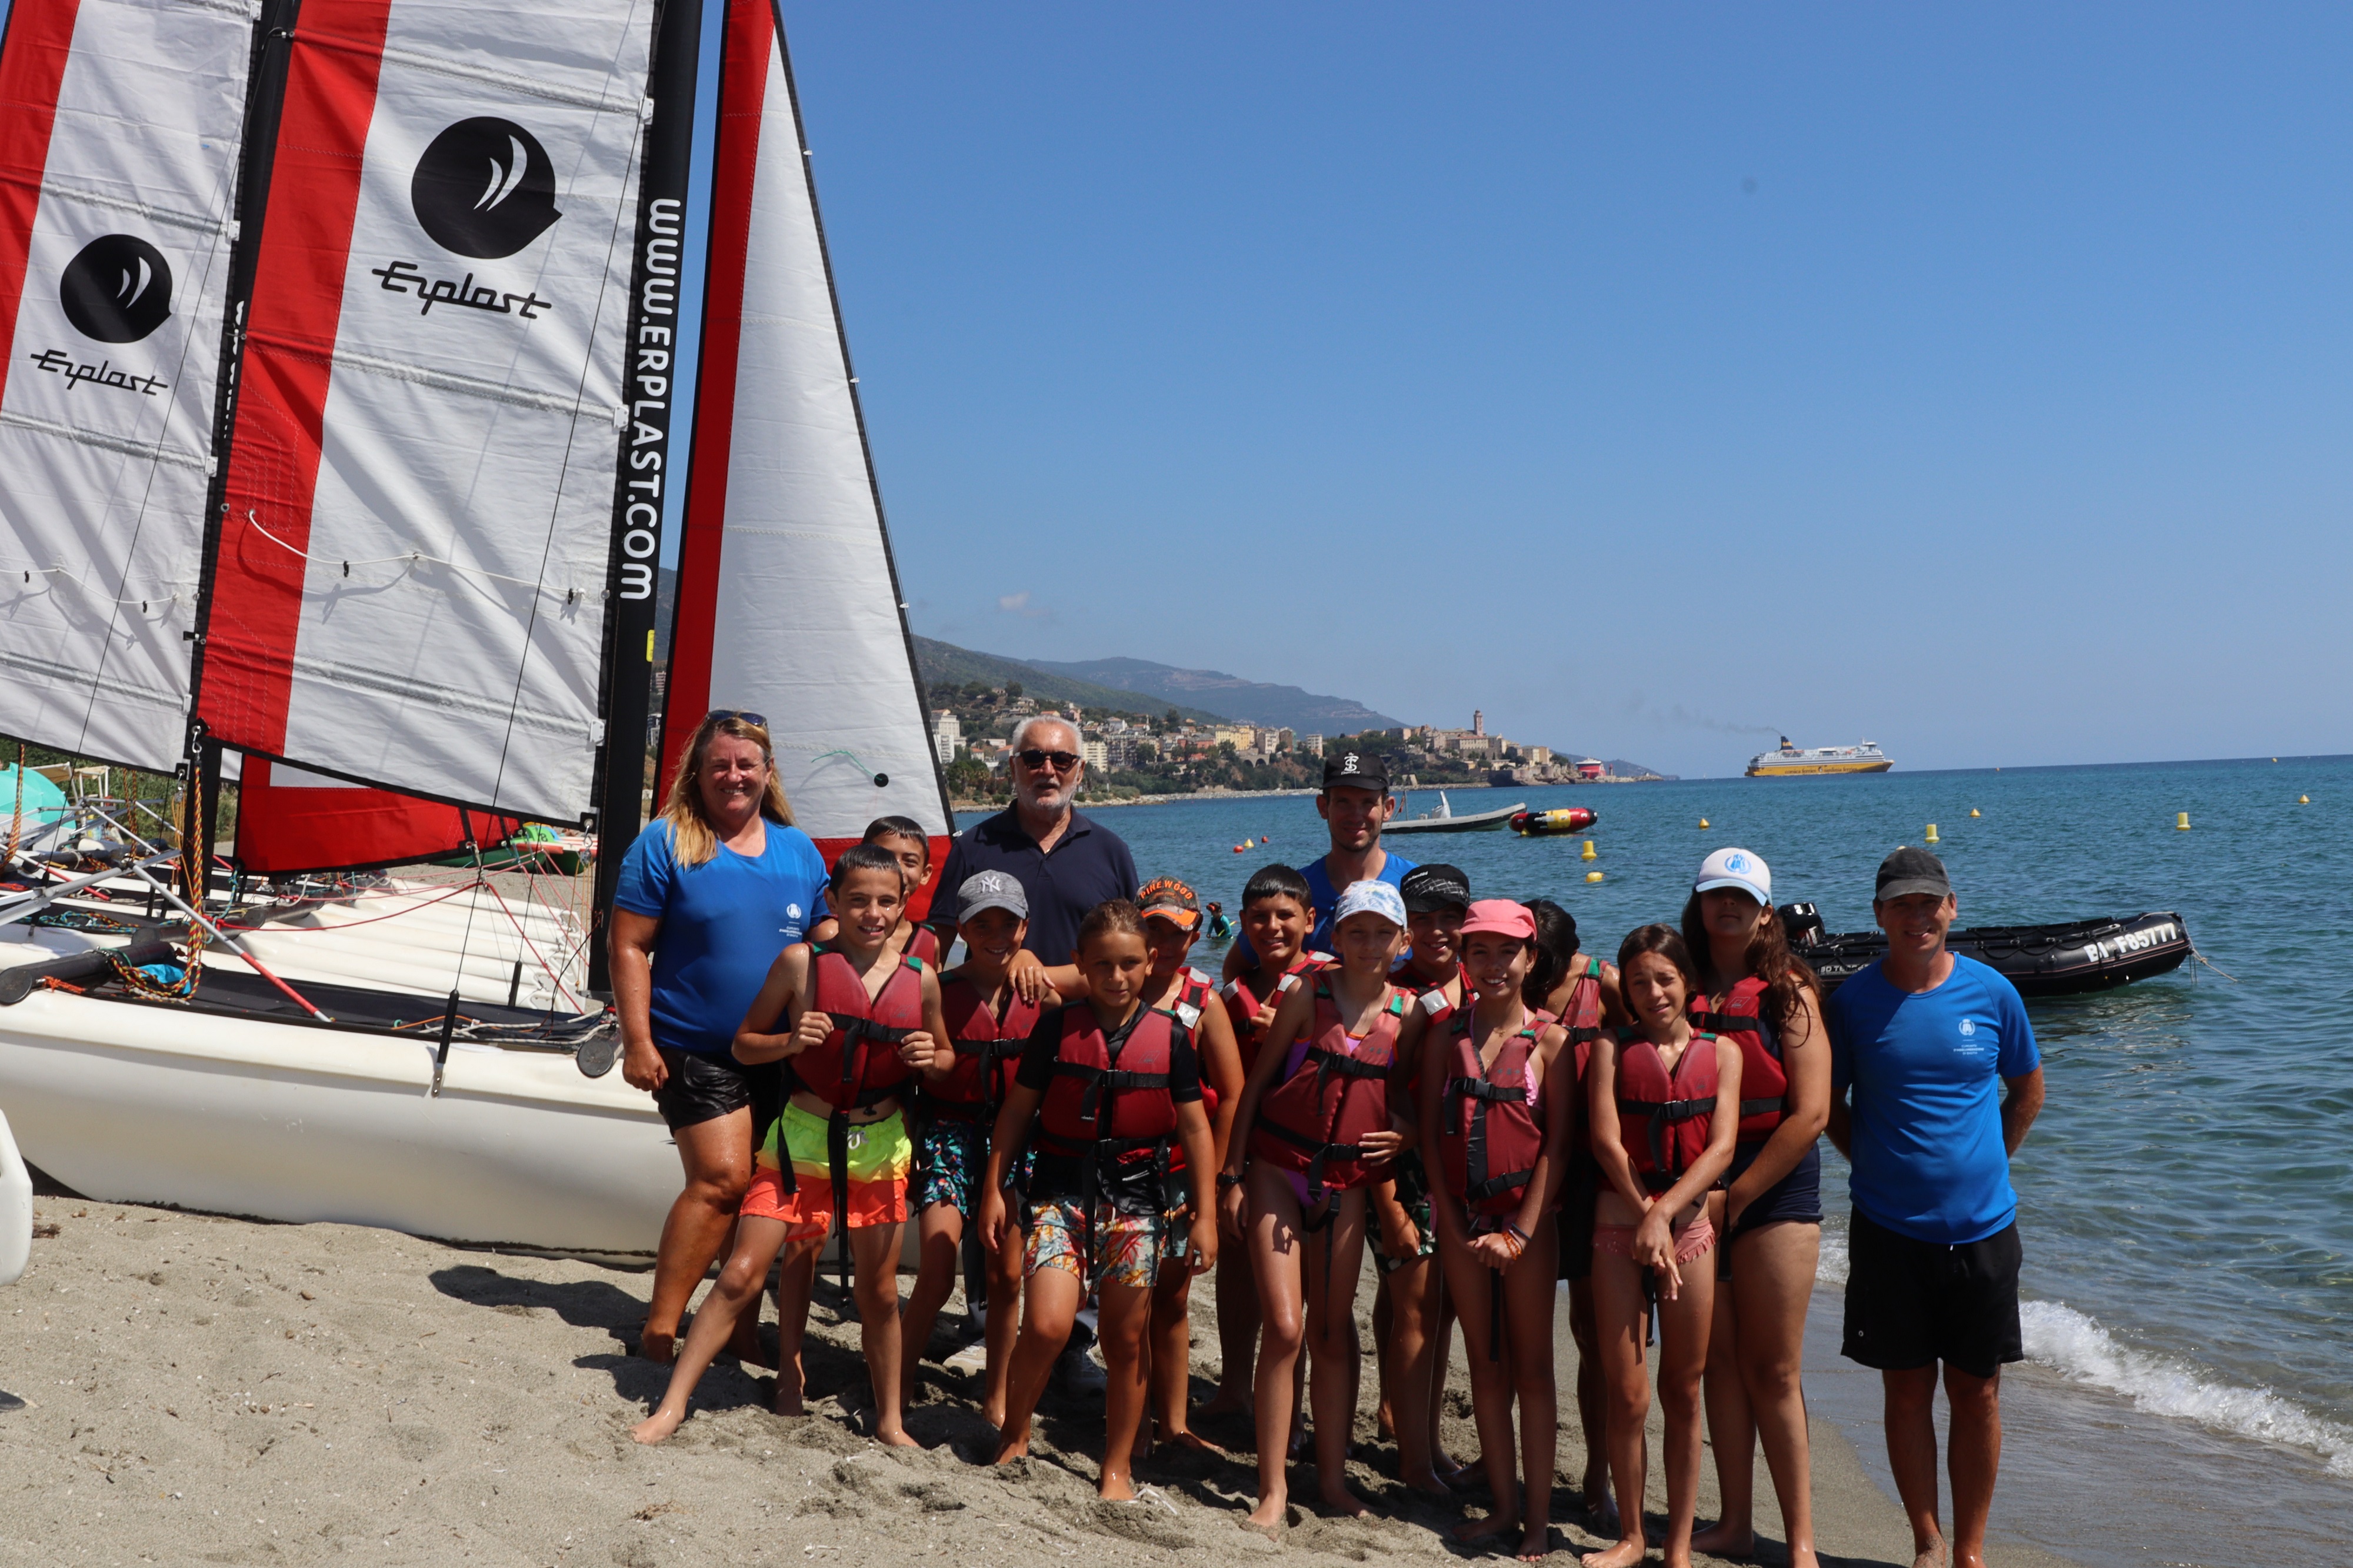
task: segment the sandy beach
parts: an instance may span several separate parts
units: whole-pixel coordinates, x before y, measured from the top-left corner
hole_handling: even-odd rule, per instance
[[[809,1344],[813,1415],[789,1421],[768,1413],[769,1380],[722,1361],[704,1383],[686,1427],[661,1449],[638,1448],[625,1435],[662,1385],[663,1372],[627,1353],[650,1283],[644,1260],[534,1256],[452,1247],[395,1233],[334,1225],[281,1226],[51,1196],[37,1204],[42,1226],[26,1278],[0,1296],[0,1562],[299,1563],[338,1561],[621,1565],[944,1560],[961,1564],[1199,1562],[1299,1552],[1375,1564],[1443,1557],[1455,1511],[1405,1501],[1366,1405],[1353,1479],[1382,1510],[1361,1522],[1323,1519],[1303,1506],[1280,1546],[1239,1528],[1254,1482],[1246,1429],[1205,1427],[1236,1453],[1142,1462],[1145,1501],[1105,1506],[1092,1497],[1100,1403],[1049,1396],[1036,1456],[998,1471],[978,1463],[988,1437],[964,1375],[927,1363],[924,1400],[907,1420],[923,1451],[883,1450],[860,1436],[865,1373],[830,1280],[820,1285]],[[1908,1564],[1908,1531],[1837,1429],[1816,1420],[1817,1524],[1827,1562]],[[1556,1507],[1554,1563],[1597,1545],[1565,1493]],[[1473,1451],[1459,1344],[1449,1408],[1451,1446]],[[1196,1316],[1196,1389],[1215,1374],[1214,1333]],[[2028,1548],[2001,1547],[1997,1561],[2036,1568],[2059,1561]],[[1580,1473],[1583,1447],[1572,1428],[1561,1436],[1561,1468]],[[1714,1510],[1713,1476],[1703,1481],[1702,1518]],[[1768,1501],[1759,1528],[1778,1529]]]

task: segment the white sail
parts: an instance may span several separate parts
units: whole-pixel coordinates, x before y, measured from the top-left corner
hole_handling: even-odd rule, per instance
[[[256,6],[192,0],[28,0],[15,6],[0,52],[0,732],[126,764],[168,771],[182,752],[203,539],[236,187]]]
[[[291,47],[256,277],[198,694],[198,714],[221,742],[371,784],[529,816],[577,820],[589,809],[617,461],[629,417],[622,384],[653,0],[306,0]]]
[[[713,228],[690,494],[668,691],[664,778],[695,723],[712,708],[751,710],[769,719],[783,784],[800,826],[824,845],[854,840],[877,815],[906,815],[937,837],[952,832],[925,720],[828,270],[786,60],[770,0],[730,0],[723,77],[723,113],[714,165]]]

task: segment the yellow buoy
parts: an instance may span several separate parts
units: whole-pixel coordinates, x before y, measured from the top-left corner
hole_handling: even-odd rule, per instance
[[[1936,824],[1931,823],[1926,826],[1925,841],[1931,844],[1939,842],[1939,837]]]
[[[1972,808],[1968,815],[1973,818],[1980,817],[1981,814],[1977,808]]]
[[[1586,879],[1588,883],[1597,883],[1604,880],[1604,873],[1599,870],[1588,872]]]
[[[2309,795],[2303,795],[2299,797],[2298,805],[2310,805]]]
[[[1709,829],[1710,824],[1707,818],[1704,817],[1699,819],[1698,827],[1702,830]]]
[[[1588,860],[1598,858],[1598,855],[1593,841],[1588,838],[1584,843],[1580,858]]]
[[[2185,811],[2178,814],[2177,826],[2177,830],[2189,830],[2191,826],[2189,814]]]

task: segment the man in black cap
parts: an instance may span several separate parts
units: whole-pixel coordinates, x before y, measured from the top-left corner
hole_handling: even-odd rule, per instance
[[[1340,891],[1355,881],[1370,879],[1398,885],[1416,864],[1380,847],[1381,827],[1394,816],[1398,804],[1391,795],[1385,760],[1377,752],[1350,750],[1327,753],[1317,811],[1326,822],[1331,847],[1324,856],[1297,868],[1308,883],[1316,921],[1306,943],[1309,951],[1331,952],[1332,921]],[[1229,980],[1257,964],[1247,937],[1238,940],[1229,953],[1222,978]]]
[[[2023,1358],[2018,1294],[2021,1250],[2009,1164],[2042,1107],[2044,1089],[2036,1043],[2016,987],[1991,967],[1949,951],[1945,942],[1957,908],[1944,865],[1933,854],[1906,846],[1880,866],[1873,909],[1889,941],[1887,955],[1844,982],[1825,1008],[1831,1043],[1832,1097],[1827,1132],[1851,1163],[1850,1278],[1846,1288],[1842,1354],[1883,1372],[1885,1432],[1892,1472],[1915,1533],[1915,1568],[1944,1568],[1947,1542],[1940,1528],[1933,1405],[1940,1362],[1951,1415],[1947,1459],[1953,1491],[1952,1568],[1979,1568],[2000,1450],[2000,1366]]]

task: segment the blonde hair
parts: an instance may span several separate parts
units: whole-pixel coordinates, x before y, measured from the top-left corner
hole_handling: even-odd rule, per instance
[[[759,815],[780,825],[793,825],[793,814],[775,770],[773,749],[767,728],[739,713],[720,712],[707,716],[696,729],[675,772],[658,819],[670,824],[674,858],[680,866],[701,866],[716,857],[719,840],[704,807],[698,780],[711,741],[722,734],[757,744],[768,776]]]

